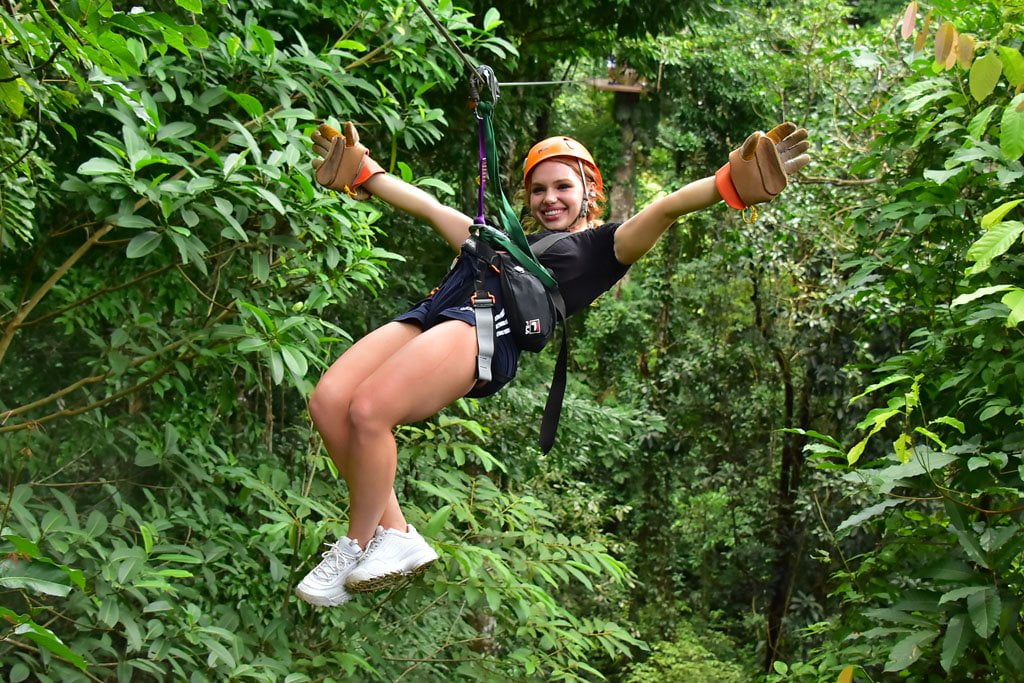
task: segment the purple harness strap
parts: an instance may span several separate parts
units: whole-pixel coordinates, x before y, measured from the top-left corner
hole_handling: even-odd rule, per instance
[[[485,135],[483,118],[477,113],[478,127],[479,174],[478,214],[475,219],[475,224],[480,225],[485,224],[485,195],[488,171],[487,166],[485,148]]]

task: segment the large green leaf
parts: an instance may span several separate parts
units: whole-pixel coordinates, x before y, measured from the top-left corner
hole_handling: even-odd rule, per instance
[[[1005,221],[994,226],[980,237],[967,251],[967,260],[976,262],[967,271],[967,275],[973,275],[987,270],[991,264],[992,260],[1006,252],[1020,237],[1024,230],[1024,223],[1017,221]]]
[[[58,597],[64,597],[68,595],[72,588],[68,581],[67,573],[55,566],[35,560],[23,560],[14,556],[0,559],[0,586],[16,589],[25,589],[35,592]]]
[[[15,118],[20,118],[24,112],[24,95],[21,91],[19,85],[19,79],[15,79],[15,76],[8,62],[2,57],[0,57],[0,102],[13,114]]]
[[[1009,631],[1005,636],[1002,642],[1004,653],[1010,665],[1009,670],[1017,672],[1024,671],[1024,637],[1019,632],[1013,631]]]
[[[1019,93],[1004,109],[1000,124],[1000,147],[1005,158],[1010,161],[1016,160],[1024,154],[1024,93]]]
[[[306,358],[298,348],[288,345],[281,345],[280,351],[286,366],[294,375],[300,378],[305,376],[308,366]]]
[[[1015,199],[1003,203],[983,216],[980,224],[982,229],[986,230],[990,229],[1002,221],[1009,212],[1021,203],[1024,199]]]
[[[940,662],[943,668],[947,673],[951,671],[963,654],[973,634],[966,614],[960,613],[951,617],[946,627],[946,631],[943,640]]]
[[[83,657],[69,648],[49,629],[32,621],[28,615],[19,615],[8,609],[0,607],[0,615],[7,623],[16,625],[8,639],[23,638],[29,640],[57,657],[66,661],[84,671],[86,670],[87,664]]]
[[[997,285],[980,288],[972,292],[958,296],[952,301],[951,305],[955,307],[965,304],[990,294],[1007,291],[1014,288],[1012,285]]]
[[[143,257],[154,251],[160,244],[162,240],[162,235],[154,231],[146,231],[134,237],[127,246],[126,251],[126,256],[131,259]]]
[[[920,658],[928,644],[938,636],[937,632],[930,630],[914,631],[898,642],[892,650],[884,669],[887,673],[901,671],[908,667]]]
[[[984,591],[972,594],[967,599],[967,606],[971,621],[975,631],[982,639],[987,639],[994,631],[998,623],[1002,602],[997,589],[989,587]]]
[[[126,170],[124,167],[113,160],[105,157],[94,157],[81,164],[78,168],[78,173],[85,175],[100,175],[120,173]]]
[[[944,604],[948,602],[953,602],[965,599],[971,595],[987,590],[989,586],[966,586],[949,591],[943,594],[939,600],[939,604]]]
[[[980,111],[972,118],[967,127],[971,136],[977,140],[981,140],[985,134],[992,116],[999,106],[993,104]]]
[[[908,462],[878,469],[866,469],[844,475],[844,480],[866,484],[877,493],[883,494],[888,493],[898,486],[905,485],[908,480],[926,473],[934,471],[957,461],[958,457],[952,454],[937,452],[920,445],[913,448],[913,456]]]
[[[906,502],[898,499],[888,499],[864,509],[857,513],[849,517],[837,526],[835,532],[837,536],[841,536],[848,530],[857,528],[866,521],[881,514],[887,509],[898,506]]]
[[[1015,288],[1008,292],[1002,297],[1001,302],[1008,307],[1010,311],[1007,316],[1006,323],[1007,327],[1014,327],[1020,324],[1024,319],[1024,290]]]
[[[983,101],[994,89],[1002,72],[1003,65],[998,55],[994,51],[989,53],[975,60],[969,73],[969,86],[972,97],[979,102]]]
[[[1017,87],[1024,83],[1024,57],[1018,49],[1009,46],[1001,45],[998,49],[999,56],[1002,62],[1004,73],[1009,83],[1012,87]]]

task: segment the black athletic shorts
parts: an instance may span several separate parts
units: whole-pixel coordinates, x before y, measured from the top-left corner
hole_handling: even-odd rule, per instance
[[[476,277],[476,261],[463,253],[457,259],[452,269],[434,292],[408,311],[396,317],[393,321],[415,323],[425,331],[446,320],[459,320],[475,327],[475,314],[470,300]],[[488,291],[493,294],[496,300],[493,310],[495,323],[495,350],[492,362],[492,380],[469,391],[465,396],[477,398],[493,395],[515,377],[520,351],[512,339],[504,307],[499,275],[490,271],[485,281]]]

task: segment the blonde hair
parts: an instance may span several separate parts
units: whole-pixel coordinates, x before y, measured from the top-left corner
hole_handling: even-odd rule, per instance
[[[598,190],[597,179],[592,168],[583,163],[584,183],[584,191],[590,193],[586,218],[589,224],[596,221],[604,215],[607,200],[603,190]],[[520,214],[520,220],[525,232],[529,233],[538,232],[544,228],[530,211],[529,194],[524,186],[520,186],[513,197],[513,202],[522,208]],[[550,160],[557,161],[573,169],[577,174],[581,166],[560,158],[554,158]]]

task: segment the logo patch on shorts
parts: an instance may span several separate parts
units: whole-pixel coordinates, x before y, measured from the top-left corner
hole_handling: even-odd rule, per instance
[[[540,319],[534,319],[526,321],[525,326],[525,334],[529,335],[532,334],[541,334],[541,324]]]

